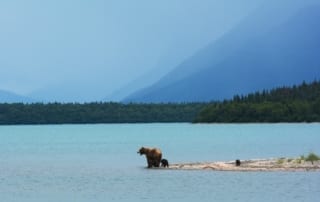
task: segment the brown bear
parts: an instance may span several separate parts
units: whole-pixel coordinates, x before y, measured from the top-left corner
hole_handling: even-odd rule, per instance
[[[148,168],[155,167],[159,167],[162,158],[162,154],[161,150],[157,148],[153,148],[141,147],[139,151],[136,153],[140,153],[140,155],[141,155],[145,154],[146,156],[147,161],[148,165]]]

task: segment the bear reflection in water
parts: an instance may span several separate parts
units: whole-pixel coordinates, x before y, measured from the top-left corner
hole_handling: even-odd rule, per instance
[[[141,147],[139,151],[136,153],[139,153],[141,155],[146,155],[147,162],[148,166],[148,168],[157,167],[159,167],[162,158],[162,154],[161,150],[157,148],[153,148]]]

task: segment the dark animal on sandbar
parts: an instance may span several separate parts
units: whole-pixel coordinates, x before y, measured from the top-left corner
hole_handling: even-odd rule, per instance
[[[146,155],[147,162],[148,166],[148,168],[157,167],[161,166],[160,165],[160,162],[162,158],[162,154],[161,150],[157,148],[153,148],[141,147],[139,151],[136,153],[139,153],[141,155]]]
[[[238,158],[235,162],[236,167],[237,166],[240,166],[241,164],[241,162]]]
[[[167,159],[162,159],[161,162],[161,167],[169,167],[169,163]]]

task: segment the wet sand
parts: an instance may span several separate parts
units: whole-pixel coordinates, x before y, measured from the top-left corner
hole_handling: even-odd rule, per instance
[[[241,160],[240,166],[236,166],[235,161],[207,162],[183,163],[172,164],[166,169],[179,170],[203,170],[226,171],[320,171],[320,161],[317,161],[312,164],[311,162],[303,161],[297,159],[283,158],[271,158],[269,159],[263,159]]]

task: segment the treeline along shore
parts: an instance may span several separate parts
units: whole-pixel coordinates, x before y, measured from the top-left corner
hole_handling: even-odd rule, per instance
[[[97,123],[153,123],[157,122],[161,123],[174,122],[192,122],[195,117],[205,105],[204,103],[198,103],[176,104],[172,103],[164,104],[126,104],[109,102],[107,103],[87,103],[83,104],[73,103],[64,104],[60,103],[51,103],[45,104],[41,103],[27,104],[0,104],[0,124],[74,124]]]
[[[315,81],[307,84],[304,81],[301,85],[289,87],[282,87],[270,90],[270,91],[265,90],[261,92],[252,93],[244,96],[235,95],[233,99],[220,102],[213,102],[208,104],[197,116],[194,121],[200,123],[204,122],[209,123],[228,123],[267,122],[273,123],[282,122],[320,122],[320,81]]]
[[[278,88],[268,91],[266,90],[246,95],[236,95],[233,99],[222,101],[216,101],[204,103],[167,103],[159,104],[127,103],[101,102],[78,104],[80,103],[34,103],[30,104],[16,103],[12,104],[4,103],[0,104],[0,125],[21,124],[72,124],[95,123],[152,123],[157,122],[161,123],[178,122],[211,123],[233,123],[256,122],[320,122],[320,81],[315,81],[311,83],[304,82],[300,85],[296,86]]]

